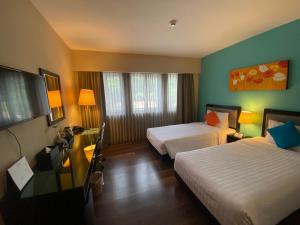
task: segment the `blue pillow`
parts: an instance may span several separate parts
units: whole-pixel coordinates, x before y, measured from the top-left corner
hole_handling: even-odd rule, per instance
[[[268,131],[273,138],[277,146],[281,148],[286,148],[284,149],[295,147],[300,145],[300,135],[298,131],[295,126],[294,122],[292,121],[290,121],[282,125],[272,128],[268,129]]]

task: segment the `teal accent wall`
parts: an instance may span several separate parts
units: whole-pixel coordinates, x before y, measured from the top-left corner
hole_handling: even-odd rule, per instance
[[[241,129],[246,135],[256,136],[261,134],[261,120],[264,108],[271,108],[296,111],[300,111],[300,19],[276,28],[253,37],[202,58],[202,69],[199,82],[199,119],[202,120],[205,112],[205,106],[208,102],[212,104],[239,105],[243,107],[241,109],[256,112],[258,116],[258,121],[254,124],[242,126]],[[229,71],[232,69],[286,59],[290,60],[289,73],[288,89],[283,91],[242,91],[233,93],[229,91],[228,83],[229,79]]]

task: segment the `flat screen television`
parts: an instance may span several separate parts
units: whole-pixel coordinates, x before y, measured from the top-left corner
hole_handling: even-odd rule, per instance
[[[0,130],[7,128],[12,125],[33,119],[42,116],[49,114],[49,109],[46,89],[43,77],[35,74],[2,66],[0,66]]]

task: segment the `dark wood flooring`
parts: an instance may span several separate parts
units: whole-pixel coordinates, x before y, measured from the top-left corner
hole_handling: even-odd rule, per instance
[[[192,193],[180,182],[176,178],[174,173],[173,166],[170,162],[161,160],[160,156],[154,150],[151,145],[146,142],[138,144],[114,145],[104,150],[104,154],[106,158],[104,174],[104,180],[105,184],[101,195],[95,199],[95,207],[96,223],[99,225],[196,225],[216,225],[220,224],[216,220]],[[300,217],[298,211],[279,225],[296,225],[300,224]]]

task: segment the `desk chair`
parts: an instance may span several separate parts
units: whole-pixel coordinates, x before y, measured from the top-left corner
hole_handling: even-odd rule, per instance
[[[98,164],[102,164],[101,165],[103,171],[103,167],[102,163],[106,160],[105,159],[102,153],[101,152],[103,145],[103,141],[105,129],[105,124],[106,126],[105,122],[103,122],[96,142],[95,148],[94,152],[95,150],[94,159],[96,160],[96,164],[95,169],[97,169]]]

